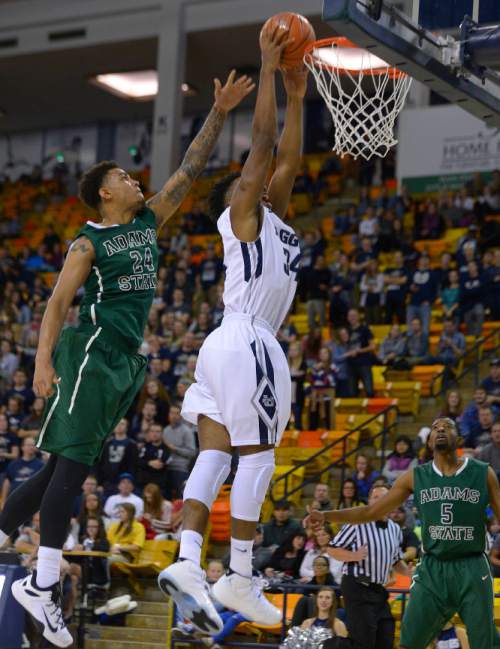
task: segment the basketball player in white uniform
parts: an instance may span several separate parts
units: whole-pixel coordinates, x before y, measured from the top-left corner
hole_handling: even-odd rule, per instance
[[[201,348],[195,374],[196,381],[185,394],[182,416],[198,426],[200,453],[184,489],[183,528],[178,562],[164,570],[159,577],[160,588],[174,598],[180,613],[201,630],[213,634],[222,629],[222,622],[207,594],[205,577],[200,567],[201,548],[211,506],[230,471],[232,447],[239,447],[239,462],[231,493],[231,551],[230,570],[212,588],[213,595],[223,605],[258,623],[275,624],[280,621],[280,611],[269,603],[252,581],[252,548],[256,524],[275,467],[274,448],[279,442],[289,418],[291,407],[291,387],[288,363],[275,336],[294,299],[300,254],[297,236],[281,219],[286,213],[295,177],[300,165],[302,145],[302,107],[307,81],[305,68],[282,75],[288,96],[285,123],[278,147],[276,167],[267,192],[265,187],[271,166],[277,134],[277,113],[275,91],[275,75],[282,51],[290,41],[286,32],[261,36],[262,65],[253,123],[251,149],[241,174],[230,175],[213,188],[210,199],[211,212],[223,239],[226,273],[224,295],[225,312],[221,326],[209,335]]]

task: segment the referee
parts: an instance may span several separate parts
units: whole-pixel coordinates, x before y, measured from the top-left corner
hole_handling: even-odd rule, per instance
[[[346,616],[346,623],[353,649],[393,649],[395,634],[395,622],[388,603],[388,593],[384,587],[393,569],[405,575],[411,575],[409,567],[402,559],[401,547],[403,539],[400,527],[390,519],[358,525],[346,524],[330,543],[329,555],[338,560],[344,562],[341,586]],[[368,504],[373,504],[389,491],[384,485],[371,488]]]

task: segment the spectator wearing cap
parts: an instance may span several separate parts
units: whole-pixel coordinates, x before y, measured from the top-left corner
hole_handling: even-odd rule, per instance
[[[403,554],[402,559],[407,562],[412,561],[418,557],[420,553],[420,542],[415,532],[406,525],[407,516],[407,512],[404,506],[400,506],[389,514],[389,518],[400,527],[402,534],[402,542],[401,547]]]
[[[168,418],[168,424],[163,431],[163,441],[170,451],[170,455],[167,465],[167,473],[166,490],[168,498],[180,497],[182,486],[189,476],[189,468],[196,456],[197,452],[194,434],[191,426],[181,418],[181,409],[177,404],[170,407]]]
[[[118,494],[112,495],[106,500],[104,508],[105,513],[112,522],[120,521],[119,506],[124,503],[129,503],[135,506],[135,518],[141,518],[144,511],[144,502],[140,497],[133,493],[135,483],[135,479],[133,475],[129,473],[124,473],[119,476],[118,489]]]
[[[419,318],[422,324],[423,334],[428,335],[430,326],[431,312],[432,305],[436,299],[437,287],[434,274],[429,265],[429,259],[426,255],[422,255],[419,259],[417,265],[417,269],[413,274],[410,281],[410,300],[407,309],[407,321],[408,327],[414,318]]]
[[[487,394],[487,401],[496,408],[500,410],[500,359],[492,359],[490,363],[490,374],[480,384]]]
[[[292,510],[292,506],[289,501],[283,500],[275,504],[271,520],[266,523],[263,527],[263,536],[262,547],[268,549],[268,553],[264,565],[268,565],[273,552],[276,548],[284,543],[286,539],[290,538],[296,533],[302,531],[302,526],[300,522],[291,517]]]
[[[490,442],[481,449],[478,455],[478,459],[489,464],[500,477],[500,420],[493,423],[491,429]]]

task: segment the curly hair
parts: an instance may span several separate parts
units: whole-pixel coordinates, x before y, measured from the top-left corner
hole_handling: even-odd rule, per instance
[[[208,213],[209,217],[213,223],[216,223],[226,207],[225,200],[228,189],[235,180],[242,175],[238,172],[234,172],[224,177],[213,186],[208,198]]]
[[[101,200],[99,191],[108,172],[120,166],[114,161],[103,161],[92,166],[83,174],[79,184],[79,196],[83,203],[93,209],[98,210]]]

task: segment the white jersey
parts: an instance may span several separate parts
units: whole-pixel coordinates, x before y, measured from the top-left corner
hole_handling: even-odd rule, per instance
[[[229,207],[223,212],[217,223],[224,247],[224,263],[226,272],[223,298],[225,306],[224,315],[239,313],[248,315],[265,321],[276,334],[288,312],[293,300],[297,285],[297,274],[300,263],[300,254],[299,241],[293,230],[268,208],[263,207],[262,227],[259,237],[252,243],[241,242],[234,234],[231,225]]]

